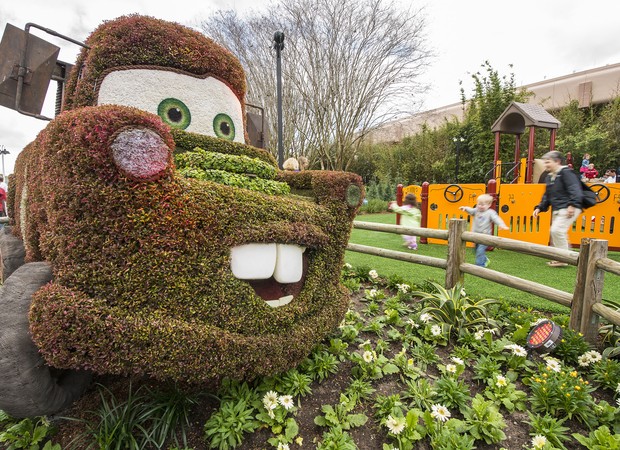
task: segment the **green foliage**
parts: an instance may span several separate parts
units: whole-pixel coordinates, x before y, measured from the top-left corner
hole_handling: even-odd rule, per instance
[[[591,395],[594,388],[575,371],[565,368],[554,369],[549,366],[545,367],[541,366],[538,372],[529,379],[531,411],[547,414],[557,418],[566,416],[570,419],[574,417],[581,422],[589,426],[593,425],[596,421],[594,413],[594,401]]]
[[[492,402],[484,400],[482,396],[478,394],[473,398],[471,407],[464,408],[463,416],[468,428],[468,432],[477,440],[483,440],[488,444],[496,444],[505,439],[506,436],[503,430],[506,426],[504,419]]]
[[[85,424],[85,431],[74,442],[82,443],[80,448],[103,448],[113,450],[139,450],[146,449],[150,445],[157,445],[156,437],[161,434],[157,428],[150,427],[154,405],[146,389],[141,386],[134,391],[131,383],[125,399],[119,399],[105,386],[99,385],[100,406],[97,410],[88,412],[90,417],[81,421]]]
[[[571,429],[563,425],[567,418],[558,419],[547,414],[544,415],[534,414],[528,411],[529,421],[527,422],[531,428],[530,436],[540,435],[544,436],[554,447],[564,450],[566,450],[564,443],[570,440],[569,436],[566,433]]]
[[[399,394],[384,395],[380,394],[375,397],[375,402],[373,406],[375,417],[381,420],[387,419],[388,415],[399,415],[401,412],[401,408],[403,405]]]
[[[0,431],[0,442],[5,450],[27,449],[30,450],[61,450],[61,446],[53,443],[47,439],[53,431],[48,421],[45,417],[41,417],[33,419],[27,418],[13,423],[8,415],[2,415],[0,422],[9,422],[7,427]]]
[[[343,430],[347,430],[365,425],[369,418],[364,413],[353,413],[355,406],[355,401],[346,397],[344,394],[341,394],[339,403],[334,406],[328,405],[322,405],[321,410],[324,414],[315,417],[314,421],[316,425],[325,427],[335,428],[339,428]]]
[[[568,327],[562,328],[562,337],[553,354],[570,365],[577,365],[579,357],[591,349],[590,345],[584,338],[583,334],[572,330]]]
[[[602,426],[597,429],[589,433],[588,437],[582,435],[574,432],[573,437],[589,450],[615,450],[620,449],[620,435],[616,434],[612,434],[607,426]]]
[[[474,366],[474,379],[483,381],[492,380],[496,375],[500,374],[501,370],[501,363],[494,357],[487,355],[481,355],[477,360]]]
[[[349,386],[345,389],[344,393],[346,397],[357,403],[362,400],[368,400],[375,391],[370,381],[359,378],[353,378]]]
[[[494,327],[496,325],[494,320],[489,318],[488,306],[499,304],[499,300],[491,299],[473,300],[464,293],[462,286],[458,284],[451,289],[447,289],[436,283],[434,283],[437,292],[416,292],[412,295],[420,296],[425,306],[421,314],[427,314],[431,316],[433,322],[447,326],[449,335],[454,334],[460,336],[468,330],[472,330],[481,325]]]
[[[593,364],[592,369],[592,380],[607,389],[615,391],[620,384],[620,361],[608,358],[605,358]]]
[[[367,203],[361,205],[359,213],[362,214],[372,214],[386,212],[388,211],[388,202],[384,200],[380,199],[368,199]]]
[[[184,177],[205,181],[211,181],[233,187],[243,188],[255,191],[262,192],[273,195],[284,195],[290,193],[290,188],[287,184],[275,181],[249,177],[245,175],[232,173],[220,170],[203,170],[195,168],[185,168],[179,170],[179,174]]]
[[[451,377],[443,376],[435,382],[435,389],[437,401],[449,408],[457,408],[462,411],[465,409],[466,405],[470,398],[470,388],[461,380],[457,380]]]
[[[337,372],[339,363],[337,357],[332,354],[325,351],[317,350],[311,356],[304,361],[301,366],[303,371],[313,379],[313,380],[324,381],[329,375]]]
[[[501,375],[497,375],[493,378],[487,379],[488,386],[484,393],[487,398],[499,405],[503,406],[508,412],[521,411],[525,410],[526,406],[525,402],[527,395],[524,391],[518,390],[515,385],[508,378]]]
[[[276,170],[275,166],[259,159],[243,155],[230,155],[217,152],[207,151],[197,146],[195,149],[175,155],[175,162],[178,169],[191,168],[195,168],[205,170],[217,170],[239,174],[251,174],[267,180],[271,180],[275,178]]]
[[[209,448],[216,448],[219,450],[227,450],[231,448],[235,448],[242,443],[244,433],[251,433],[258,427],[258,423],[254,419],[255,408],[242,400],[234,401],[226,401],[221,404],[219,410],[214,413],[204,425],[205,437],[209,444]]]
[[[358,449],[351,435],[339,426],[334,426],[327,431],[322,436],[323,440],[318,443],[317,450],[356,450]]]
[[[409,401],[409,406],[416,407],[425,410],[430,409],[433,404],[437,402],[437,393],[432,383],[427,378],[420,378],[415,380],[405,380],[406,388],[401,394],[402,399]]]
[[[290,395],[304,397],[312,393],[311,385],[312,379],[309,375],[301,373],[296,369],[292,369],[281,377],[281,390]]]

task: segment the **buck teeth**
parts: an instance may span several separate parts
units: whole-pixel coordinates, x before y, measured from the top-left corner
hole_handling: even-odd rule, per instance
[[[303,255],[305,247],[287,244],[265,244],[251,243],[231,248],[231,269],[234,276],[239,279],[246,280],[258,280],[267,279],[273,276],[278,283],[297,283],[303,275]],[[271,302],[287,302],[274,306],[281,306],[291,301],[287,296]]]

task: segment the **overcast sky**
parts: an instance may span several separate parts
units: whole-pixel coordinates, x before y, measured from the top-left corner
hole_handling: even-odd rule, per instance
[[[481,64],[487,59],[500,74],[514,73],[518,86],[575,72],[620,62],[620,2],[616,0],[602,0],[590,2],[579,0],[522,0],[518,2],[491,0],[420,0],[399,0],[406,4],[412,2],[425,8],[428,42],[436,57],[424,78],[431,88],[424,100],[425,110],[459,102],[459,79],[465,82],[466,94],[471,89],[470,74],[479,70]],[[32,22],[82,42],[100,22],[125,14],[137,12],[193,26],[219,8],[247,11],[249,7],[257,9],[270,0],[206,0],[178,3],[168,0],[65,0],[58,2],[47,0],[26,0],[18,1],[0,0],[0,32],[7,22],[23,29],[26,23]],[[34,139],[47,122],[27,117],[7,108],[0,107],[0,144],[12,153],[5,157],[5,172],[11,174],[15,157],[24,146]],[[41,32],[34,33],[62,47],[59,59],[73,63],[79,47],[71,44],[65,45],[60,41]],[[48,100],[42,114],[53,115],[53,100]],[[50,91],[55,90],[55,83],[51,83]]]

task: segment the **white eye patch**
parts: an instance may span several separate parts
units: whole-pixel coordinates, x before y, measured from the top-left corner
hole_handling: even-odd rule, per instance
[[[226,84],[212,77],[200,78],[171,71],[148,69],[125,69],[111,72],[105,76],[99,88],[98,105],[113,104],[135,107],[160,116],[164,122],[173,127],[200,134],[226,139],[237,142],[244,142],[243,118],[241,104],[234,93]]]

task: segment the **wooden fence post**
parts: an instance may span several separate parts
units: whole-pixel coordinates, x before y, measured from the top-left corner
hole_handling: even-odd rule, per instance
[[[584,294],[590,247],[590,238],[583,238],[580,245],[579,256],[577,268],[577,272],[575,286],[571,306],[570,321],[569,325],[570,329],[577,332],[581,332],[582,319],[584,304]]]
[[[596,261],[607,256],[608,248],[608,241],[605,240],[591,239],[588,254],[588,260],[584,284],[583,305],[580,330],[586,341],[592,344],[596,343],[598,333],[599,315],[592,312],[592,306],[596,303],[601,303],[604,277],[605,272],[596,267]]]
[[[445,283],[447,289],[451,289],[458,283],[463,283],[463,275],[460,269],[460,265],[465,261],[466,242],[462,240],[462,233],[466,231],[467,223],[466,219],[452,219],[449,221],[448,234],[448,248],[447,263]]]

